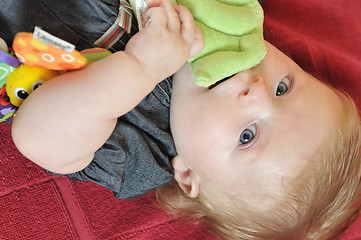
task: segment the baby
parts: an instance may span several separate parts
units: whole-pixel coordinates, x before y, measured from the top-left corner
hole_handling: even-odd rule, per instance
[[[334,236],[344,229],[360,207],[350,208],[359,198],[357,194],[361,175],[359,154],[361,130],[358,112],[352,100],[344,93],[326,85],[304,71],[288,57],[269,43],[265,42],[267,53],[263,60],[253,68],[239,72],[208,87],[196,86],[188,60],[196,55],[203,49],[204,41],[190,13],[185,7],[172,5],[166,0],[149,0],[147,18],[151,19],[145,28],[131,38],[124,51],[117,52],[80,70],[64,74],[47,82],[28,97],[16,114],[12,128],[13,139],[20,151],[32,161],[51,171],[84,180],[93,180],[113,190],[120,185],[128,186],[132,180],[148,185],[144,180],[132,178],[131,173],[140,178],[147,178],[144,173],[151,174],[152,168],[139,175],[137,167],[128,169],[129,162],[117,164],[117,159],[129,154],[133,157],[148,151],[156,160],[161,153],[172,155],[172,169],[167,171],[167,162],[160,162],[161,170],[174,174],[174,181],[158,190],[158,198],[163,205],[173,212],[202,221],[217,235],[226,239],[326,239]],[[170,126],[176,149],[163,145],[164,138],[170,138],[166,133],[169,129],[152,106],[142,105],[143,101],[159,100],[158,104],[167,104],[166,97],[159,97],[160,92],[170,92],[169,86],[172,82],[172,96],[170,108]],[[117,167],[124,170],[126,178],[114,183],[119,177],[110,178],[105,175],[117,175]],[[145,150],[137,135],[142,135],[142,139],[155,138]],[[127,134],[132,131],[131,124],[145,129],[143,133]],[[153,121],[145,123],[136,117],[145,116]],[[148,161],[143,159],[135,164],[140,168]],[[154,124],[162,130],[153,135]],[[174,73],[173,80],[160,82]],[[121,192],[118,196],[129,197],[128,193]],[[170,180],[166,175],[161,186]],[[145,194],[143,187],[137,194]]]

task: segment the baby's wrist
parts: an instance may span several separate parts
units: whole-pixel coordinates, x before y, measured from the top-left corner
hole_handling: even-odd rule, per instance
[[[144,79],[144,81],[148,81],[153,82],[154,86],[160,82],[165,78],[168,76],[164,77],[161,71],[157,68],[152,67],[153,65],[143,61],[146,59],[140,59],[133,55],[132,53],[125,50],[124,52],[132,63],[132,65],[136,68],[137,72],[137,74],[142,74]]]

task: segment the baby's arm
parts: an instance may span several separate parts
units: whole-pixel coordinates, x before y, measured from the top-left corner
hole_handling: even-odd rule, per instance
[[[68,173],[80,170],[89,164],[93,157],[96,150],[100,148],[109,137],[115,126],[118,117],[126,113],[138,104],[145,96],[151,92],[157,83],[176,72],[188,59],[200,51],[203,46],[203,39],[195,25],[192,17],[186,8],[169,4],[168,0],[149,0],[148,4],[150,8],[147,14],[151,20],[147,27],[132,38],[123,52],[117,52],[80,70],[64,74],[47,82],[29,96],[18,111],[12,126],[12,133],[14,141],[19,150],[28,158],[46,169],[59,173]]]

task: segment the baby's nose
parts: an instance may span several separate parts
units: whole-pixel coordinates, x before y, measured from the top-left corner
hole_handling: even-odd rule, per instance
[[[239,92],[239,96],[238,96],[240,104],[245,107],[252,105],[254,106],[259,105],[267,105],[271,102],[269,91],[266,84],[265,79],[261,76],[259,75],[255,76],[249,75],[246,77],[242,77],[243,83],[245,83],[240,86]]]

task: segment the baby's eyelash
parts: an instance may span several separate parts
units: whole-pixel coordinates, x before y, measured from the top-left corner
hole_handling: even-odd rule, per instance
[[[243,130],[240,136],[239,144],[239,148],[242,149],[247,149],[253,145],[257,140],[259,136],[259,131],[258,127],[256,123],[255,123],[245,128],[247,129]],[[250,140],[243,139],[243,141],[242,142],[241,138],[244,137],[246,136],[247,138],[252,137]]]
[[[279,81],[276,90],[276,96],[279,96],[287,94],[292,88],[294,83],[294,80],[292,76],[288,75],[286,75]]]

